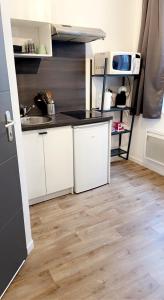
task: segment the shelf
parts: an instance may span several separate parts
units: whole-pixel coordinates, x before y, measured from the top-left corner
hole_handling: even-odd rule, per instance
[[[51,57],[52,55],[52,49],[51,28],[51,24],[46,22],[42,22],[25,20],[15,19],[11,19],[11,23],[12,35],[13,45],[23,46],[28,43],[28,41],[34,43],[35,47],[41,48],[39,52],[43,52],[43,55],[42,53],[36,54],[38,53],[14,53],[14,56],[18,58],[32,58]],[[45,47],[47,53],[44,52],[46,51],[41,51],[42,47]]]
[[[108,110],[104,111],[103,112],[103,113],[107,112],[111,112],[124,111],[133,109],[130,107],[126,107],[122,108],[114,107],[115,106],[111,107],[111,109],[107,111]],[[101,112],[101,110],[97,108],[93,109],[100,112]]]
[[[92,74],[91,77],[101,77],[99,78],[103,77],[101,78],[106,77],[137,77],[140,75],[134,74]]]
[[[47,54],[37,54],[33,53],[35,54],[31,53],[14,53],[14,57],[19,58],[41,58],[46,57],[50,57],[53,55]]]
[[[112,149],[111,152],[111,157],[118,156],[123,154],[127,154],[127,151],[124,150],[120,148],[115,148],[117,149]]]
[[[117,135],[129,133],[132,131],[126,129],[123,131],[116,131],[112,132],[112,135]]]
[[[130,77],[134,79],[134,80],[138,78],[139,78],[140,75],[134,74],[107,74],[107,68],[108,60],[106,57],[105,61],[104,70],[104,74],[92,74],[92,69],[93,71],[92,64],[92,60],[90,60],[90,108],[99,112],[103,115],[109,115],[109,113],[119,112],[119,119],[122,124],[124,117],[124,111],[130,111],[128,112],[132,114],[131,120],[131,124],[129,129],[126,129],[122,131],[117,132],[119,131],[112,132],[111,136],[115,136],[118,135],[119,137],[119,143],[118,148],[112,149],[111,152],[111,157],[118,156],[124,159],[128,160],[130,147],[132,134],[133,126],[134,124],[135,112],[134,108],[127,106],[122,108],[113,106],[108,110],[106,111],[102,111],[101,109],[97,108],[92,108],[92,94],[93,78],[102,78],[103,83],[102,90],[102,101],[101,105],[103,108],[104,104],[105,92],[107,80],[108,77],[118,77],[123,79],[123,83],[125,81],[125,77]],[[122,135],[124,134],[129,134],[128,139],[127,151],[124,150],[120,148],[122,143]]]
[[[122,108],[116,107],[111,107],[110,111],[114,111],[112,112],[117,111],[122,111],[131,110],[132,108],[127,106],[127,107]]]

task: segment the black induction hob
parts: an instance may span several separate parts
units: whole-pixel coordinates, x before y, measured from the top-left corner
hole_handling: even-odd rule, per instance
[[[83,119],[87,119],[96,118],[100,117],[100,112],[87,110],[77,110],[75,111],[69,111],[63,112],[61,113],[75,118],[82,120]]]

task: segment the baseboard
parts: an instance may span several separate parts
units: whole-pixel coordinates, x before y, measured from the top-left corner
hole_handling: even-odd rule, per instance
[[[27,246],[27,250],[28,256],[30,254],[34,247],[34,243],[32,239],[28,244]]]
[[[123,160],[123,159],[118,156],[116,157],[111,157],[111,163]]]
[[[69,194],[72,194],[73,193],[73,189],[72,187],[67,189],[66,189],[58,192],[46,195],[44,195],[40,197],[32,199],[29,200],[29,205],[32,205],[46,201],[59,197]]]
[[[146,163],[146,162],[131,155],[129,156],[129,160],[131,160],[137,163],[138,164],[143,166],[163,176],[164,176],[164,170],[163,172],[157,167],[159,166],[153,166],[148,163]]]
[[[130,155],[129,158],[129,160],[131,160],[143,166],[144,166],[144,162],[142,160],[138,159],[135,157]]]

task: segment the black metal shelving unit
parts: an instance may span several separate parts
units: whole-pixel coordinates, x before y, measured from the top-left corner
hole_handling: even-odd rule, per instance
[[[123,112],[129,110],[132,116],[130,129],[126,129],[123,131],[112,132],[112,136],[120,135],[119,136],[119,143],[118,148],[112,149],[111,152],[111,157],[118,156],[124,159],[128,160],[131,142],[133,128],[135,115],[133,110],[131,107],[119,108],[115,107],[111,107],[110,111],[105,111],[105,113],[108,112],[120,112],[120,122],[123,122]],[[107,70],[108,60],[106,57],[105,61],[104,74],[94,75],[92,73],[92,60],[90,60],[90,110],[92,110],[93,109],[92,104],[92,82],[93,78],[103,78],[102,100],[101,105],[101,110],[97,110],[104,114],[103,108],[104,104],[105,91],[106,85],[106,81],[107,77],[122,77],[123,82],[123,86],[125,82],[125,77],[129,77],[130,76],[134,78],[134,80],[139,78],[139,75],[128,74],[122,75],[124,74],[115,75],[111,75],[107,74]],[[125,134],[129,134],[129,138],[128,142],[127,149],[126,151],[121,148],[122,140],[122,135]]]

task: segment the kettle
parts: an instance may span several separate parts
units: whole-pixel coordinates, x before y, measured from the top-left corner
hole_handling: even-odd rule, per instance
[[[116,97],[116,101],[115,106],[119,108],[122,108],[126,107],[126,96],[127,88],[125,86],[121,86],[118,91],[118,93]]]

